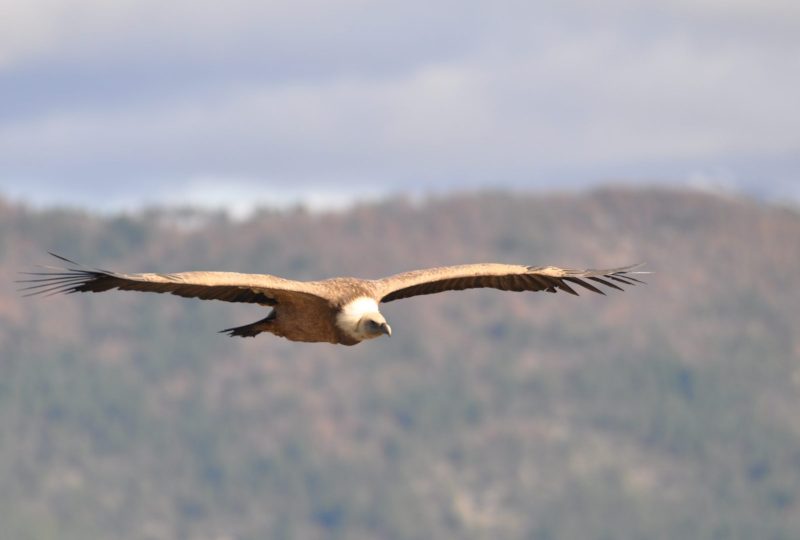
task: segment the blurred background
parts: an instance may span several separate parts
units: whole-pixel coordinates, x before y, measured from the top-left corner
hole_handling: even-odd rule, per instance
[[[800,537],[800,295],[795,281],[800,272],[800,6],[790,1],[541,2],[245,2],[5,0],[0,6],[0,471],[0,540],[113,538],[238,540],[268,538],[791,539]],[[418,267],[486,261],[599,268],[643,261],[655,272],[646,285],[604,297],[465,291],[406,300],[383,307],[395,335],[351,348],[291,343],[272,336],[235,340],[215,332],[264,317],[257,307],[130,293],[23,299],[14,280],[48,260],[48,249],[93,266],[125,271],[231,270],[315,280],[333,275],[375,277]]]

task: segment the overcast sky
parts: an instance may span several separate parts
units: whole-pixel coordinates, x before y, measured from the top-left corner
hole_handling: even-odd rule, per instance
[[[797,0],[511,1],[229,0],[225,2],[165,0],[0,0],[0,194],[34,202],[119,207],[153,203],[284,203],[298,198],[321,205],[400,192],[431,193],[460,187],[571,188],[599,183],[654,181],[730,187],[777,198],[800,197],[800,4]]]

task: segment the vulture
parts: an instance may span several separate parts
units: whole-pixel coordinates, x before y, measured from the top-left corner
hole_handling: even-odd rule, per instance
[[[641,264],[609,269],[570,269],[551,266],[533,266],[491,263],[470,264],[413,270],[374,280],[349,277],[338,277],[317,281],[297,281],[266,274],[199,271],[172,273],[123,273],[86,267],[56,254],[49,253],[69,265],[62,268],[48,267],[42,272],[25,272],[32,277],[22,280],[27,295],[109,291],[113,289],[174,294],[182,297],[258,304],[272,308],[266,317],[250,324],[221,330],[230,336],[253,337],[265,331],[293,341],[354,345],[366,340],[392,334],[391,328],[379,310],[379,304],[414,296],[476,288],[491,288],[506,291],[543,291],[554,293],[560,290],[573,295],[578,294],[572,286],[578,286],[595,293],[604,294],[600,286],[622,291],[622,286],[644,283],[633,275],[649,273],[636,270]]]

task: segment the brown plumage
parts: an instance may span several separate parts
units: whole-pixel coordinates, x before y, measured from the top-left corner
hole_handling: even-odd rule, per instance
[[[145,273],[129,274],[83,267],[63,257],[50,254],[69,264],[68,268],[49,268],[44,272],[28,273],[33,277],[20,281],[28,284],[24,289],[30,295],[50,293],[100,292],[115,289],[175,294],[183,297],[259,304],[273,308],[268,316],[261,320],[244,326],[222,330],[232,336],[251,337],[265,331],[294,341],[323,342],[352,345],[364,340],[391,334],[391,329],[378,309],[378,304],[409,297],[470,288],[492,288],[507,291],[545,291],[553,293],[560,290],[577,296],[576,286],[602,294],[601,286],[622,290],[622,286],[643,283],[633,275],[647,273],[634,271],[638,265],[602,270],[576,270],[549,266],[543,267],[489,263],[441,267],[410,271],[375,280],[341,277],[318,281],[296,281],[265,274],[247,274],[228,272]]]

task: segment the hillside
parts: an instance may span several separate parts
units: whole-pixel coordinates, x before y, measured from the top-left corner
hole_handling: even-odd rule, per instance
[[[0,539],[323,539],[507,538],[512,539],[800,539],[800,288],[800,214],[746,200],[681,191],[608,189],[577,195],[528,196],[493,193],[367,204],[339,214],[265,210],[240,223],[220,214],[155,210],[138,215],[104,217],[71,210],[36,211],[0,200],[0,486]],[[473,291],[427,296],[388,304],[383,308],[395,335],[351,348],[293,343],[267,335],[254,339],[232,339],[215,331],[263,317],[260,308],[129,292],[22,299],[13,282],[19,271],[50,262],[47,249],[97,267],[129,271],[232,270],[314,279],[335,275],[379,276],[417,267],[484,261],[600,267],[646,261],[653,274],[646,285],[603,297]]]

